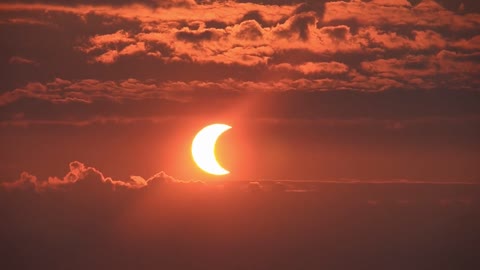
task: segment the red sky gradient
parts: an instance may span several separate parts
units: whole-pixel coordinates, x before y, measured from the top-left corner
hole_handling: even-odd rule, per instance
[[[275,269],[390,269],[480,269],[480,184],[480,1],[474,0],[203,0],[0,0],[0,269]],[[224,123],[233,127],[218,138],[216,154],[222,166],[232,173],[225,176],[211,176],[196,167],[191,156],[191,144],[196,132],[211,123]]]

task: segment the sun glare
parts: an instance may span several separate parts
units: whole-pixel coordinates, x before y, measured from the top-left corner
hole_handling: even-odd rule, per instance
[[[215,148],[216,142],[220,135],[232,127],[224,124],[213,124],[208,126],[207,126],[198,132],[194,139],[192,143],[192,156],[196,164],[204,171],[210,174],[217,175],[225,175],[229,173],[229,171],[223,168],[219,163],[216,158],[215,153]]]

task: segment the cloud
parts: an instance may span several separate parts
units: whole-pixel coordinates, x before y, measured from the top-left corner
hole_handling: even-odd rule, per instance
[[[47,83],[33,82],[0,95],[0,127],[11,127],[47,125],[52,126],[104,126],[127,125],[136,123],[157,125],[177,119],[192,119],[232,114],[235,118],[253,121],[265,121],[271,123],[302,123],[312,126],[349,127],[375,127],[393,130],[422,130],[421,126],[430,125],[456,128],[455,125],[478,126],[479,109],[477,105],[480,93],[471,87],[477,82],[471,81],[466,84],[463,76],[471,76],[468,72],[475,72],[474,66],[462,65],[462,61],[470,64],[471,55],[457,54],[446,51],[433,58],[410,56],[403,59],[378,60],[362,63],[362,73],[353,70],[343,73],[331,68],[329,62],[325,62],[324,73],[305,75],[297,70],[305,64],[293,65],[281,64],[276,67],[279,76],[291,75],[306,78],[265,81],[247,81],[228,79],[217,81],[177,81],[137,80],[103,81],[91,79],[75,80],[56,79]],[[442,89],[441,85],[456,83],[456,89]],[[455,76],[448,72],[462,71],[462,76]],[[410,104],[407,111],[404,104]],[[322,80],[313,77],[322,76]]]
[[[408,7],[412,7],[411,3],[406,0],[374,0],[371,2],[377,5],[386,6]]]
[[[77,81],[70,81],[57,78],[53,81],[46,83],[33,82],[21,87],[0,95],[0,106],[8,105],[22,99],[32,99],[43,100],[54,104],[83,103],[89,104],[100,101],[121,102],[129,100],[145,101],[150,100],[168,100],[180,102],[187,102],[212,93],[230,93],[234,96],[251,93],[281,92],[293,90],[298,91],[323,91],[342,90],[365,91],[381,91],[395,87],[400,87],[401,83],[389,78],[371,77],[362,76],[352,71],[344,81],[330,78],[312,79],[284,79],[277,81],[241,81],[230,79],[226,79],[219,81],[195,81],[185,82],[181,81],[159,82],[153,80],[141,81],[134,79],[130,79],[119,81],[100,81],[93,79],[88,79]],[[306,63],[298,66],[278,65],[274,69],[294,70],[306,74],[316,73],[333,74],[346,73],[345,66],[339,63]]]
[[[146,269],[166,268],[171,269],[189,268],[191,260],[212,269],[248,268],[253,263],[261,268],[295,269],[307,262],[316,269],[328,264],[331,269],[354,268],[358,261],[370,263],[386,268],[393,264],[428,266],[434,264],[439,266],[456,261],[470,260],[476,263],[476,246],[471,244],[478,236],[479,185],[411,183],[404,182],[364,183],[344,181],[253,181],[214,183],[202,184],[215,188],[198,188],[197,183],[171,183],[172,178],[164,173],[160,173],[147,180],[135,177],[127,183],[144,188],[123,188],[97,170],[78,162],[71,162],[68,175],[58,180],[64,183],[32,192],[16,188],[7,192],[0,187],[0,207],[3,265],[10,269],[35,268],[47,269],[55,266],[82,269],[87,266],[93,269],[129,269],[139,267]],[[412,264],[407,259],[422,251],[449,255],[446,259],[420,256]],[[22,174],[23,185],[36,185],[43,182],[28,174]],[[328,250],[328,255],[318,259],[318,250]],[[248,192],[248,186],[255,190],[262,185],[262,192]],[[388,256],[388,262],[378,261],[378,256]],[[284,191],[285,187],[295,187],[297,191]],[[270,191],[269,187],[281,187],[278,191]],[[292,255],[290,251],[293,246],[298,253]],[[378,238],[372,242],[372,233]],[[158,186],[149,186],[158,181]]]
[[[337,62],[308,62],[298,65],[291,65],[287,63],[280,64],[272,66],[274,69],[287,70],[291,70],[299,72],[306,75],[321,73],[334,74],[340,74],[348,72],[348,66],[344,64]]]
[[[91,103],[96,100],[108,99],[114,101],[120,101],[124,99],[142,99],[149,98],[160,99],[167,98],[166,87],[152,83],[143,83],[134,79],[130,79],[118,82],[108,81],[103,82],[93,79],[89,79],[78,81],[71,81],[57,78],[53,81],[45,84],[37,83],[28,83],[25,87],[19,88],[9,92],[3,93],[0,97],[0,105],[4,105],[15,101],[22,98],[30,98],[44,100],[54,103]]]
[[[148,183],[143,183],[139,181],[130,182],[118,181],[112,179],[104,176],[101,172],[94,168],[85,166],[82,162],[74,161],[69,164],[69,172],[62,178],[54,177],[50,177],[46,180],[42,181],[37,179],[37,177],[25,172],[21,173],[20,178],[13,182],[2,183],[2,186],[9,190],[21,189],[28,190],[33,190],[39,192],[49,190],[63,190],[71,188],[77,188],[87,190],[104,189],[113,190],[116,188],[139,188],[144,186]]]
[[[262,13],[266,17],[276,21],[292,13],[295,8],[295,5],[267,5],[251,3],[245,3],[214,1],[210,3],[198,4],[192,1],[182,1],[158,1],[159,6],[153,6],[131,3],[126,3],[123,5],[109,5],[105,3],[93,4],[71,5],[49,4],[40,3],[30,4],[23,3],[7,4],[9,3],[0,4],[0,10],[9,11],[36,11],[61,12],[74,14],[80,16],[84,16],[88,14],[96,14],[106,16],[114,16],[132,20],[136,19],[146,23],[162,21],[174,21],[178,20],[199,21],[205,20],[210,21],[218,20],[219,17],[224,22],[231,24],[239,20],[247,13],[256,10]]]
[[[267,21],[265,17],[257,10],[253,10],[248,12],[236,23],[240,23],[246,21],[254,21],[256,22],[263,27],[267,27],[272,26],[277,22]]]
[[[371,61],[362,62],[362,67],[364,70],[385,78],[400,78],[408,83],[411,87],[426,88],[435,88],[442,84],[455,83],[458,89],[463,88],[475,90],[479,88],[479,81],[476,79],[466,81],[466,77],[476,77],[479,73],[480,65],[475,61],[467,56],[474,56],[445,50],[443,50],[433,56],[413,55],[409,55],[401,59],[382,59]]]
[[[233,33],[235,37],[239,40],[245,40],[254,41],[263,39],[264,31],[264,30],[257,21],[253,20],[246,20],[248,21],[244,21],[239,24],[234,26],[232,30]]]
[[[40,189],[36,187],[40,184],[38,184],[37,177],[26,172],[22,172],[19,179],[13,182],[11,182],[1,183],[3,188],[4,187],[8,190],[16,189],[31,190],[38,190]]]
[[[34,26],[53,27],[57,27],[57,25],[51,22],[39,19],[24,17],[16,17],[12,18],[2,19],[0,21],[0,25],[4,24],[11,25],[21,25]]]
[[[28,4],[37,3],[47,3],[56,5],[73,7],[81,5],[103,5],[117,6],[141,5],[145,5],[151,7],[162,7],[167,8],[171,7],[184,6],[186,7],[195,4],[195,1],[191,0],[164,0],[160,1],[154,0],[70,0],[51,0],[47,1],[35,0],[22,0],[14,2],[18,3],[30,3]],[[4,2],[13,2],[8,0]]]
[[[311,35],[311,32],[314,31],[317,19],[313,13],[300,13],[302,14],[295,15],[290,18],[280,27],[275,30],[275,33],[280,36],[286,38],[297,38],[303,41],[308,41]]]
[[[435,4],[420,4],[413,7],[405,1],[373,1],[367,2],[354,1],[352,2],[328,2],[325,11],[327,18],[325,22],[321,22],[321,17],[308,9],[298,11],[299,6],[289,5],[268,6],[253,3],[215,2],[201,4],[191,3],[189,9],[179,5],[174,12],[162,6],[153,9],[140,6],[133,6],[128,10],[121,6],[111,7],[105,6],[94,10],[92,6],[83,6],[83,9],[50,5],[12,5],[4,4],[1,8],[8,10],[48,10],[71,13],[84,17],[89,8],[101,16],[114,16],[129,20],[137,20],[141,25],[140,31],[128,33],[121,29],[111,33],[99,34],[90,37],[84,45],[77,47],[82,51],[92,56],[93,61],[110,64],[120,59],[122,46],[139,44],[146,41],[165,44],[172,48],[174,54],[170,56],[163,55],[147,44],[136,51],[140,54],[163,56],[159,58],[163,61],[191,60],[202,63],[240,64],[249,66],[266,64],[275,54],[286,50],[305,49],[317,53],[333,53],[355,51],[367,51],[377,49],[398,49],[421,50],[445,48],[447,42],[442,33],[454,34],[435,28],[444,26],[433,24],[433,17],[438,18],[438,13],[446,13],[440,17],[449,19],[445,26],[451,26],[450,21],[461,24],[464,30],[468,28],[468,24],[478,25],[476,17],[459,16]],[[336,21],[355,21],[362,30],[359,34],[351,33],[351,25],[324,25]],[[432,18],[424,18],[425,25],[417,24],[417,11],[413,9],[419,9]],[[211,19],[208,11],[214,9],[217,15],[225,14]],[[390,31],[383,31],[382,24],[390,25]],[[390,15],[400,10],[405,16]],[[230,17],[243,16],[233,21],[226,21]],[[347,17],[342,17],[346,10],[350,10]],[[271,19],[273,23],[266,23],[265,18]],[[209,25],[217,20],[217,26]],[[371,21],[361,22],[369,17]],[[369,16],[362,16],[368,11]],[[159,16],[163,11],[165,16]]]
[[[451,46],[455,48],[464,50],[469,51],[474,51],[478,52],[480,48],[480,35],[477,35],[469,39],[462,39],[455,41],[451,43]]]
[[[351,27],[347,25],[325,26],[316,27],[317,19],[313,13],[302,13],[289,17],[285,22],[269,27],[265,27],[255,20],[248,20],[220,28],[207,28],[205,23],[200,21],[199,26],[193,29],[186,27],[180,28],[170,27],[165,22],[150,26],[148,32],[131,33],[128,38],[131,45],[141,42],[156,44],[168,44],[171,50],[170,55],[165,55],[157,51],[151,46],[145,46],[137,52],[147,55],[162,55],[162,61],[191,61],[199,63],[238,64],[248,66],[266,65],[279,54],[286,51],[305,50],[317,54],[356,53],[358,58],[376,56],[378,57],[391,51],[438,51],[448,46],[447,38],[438,32],[428,29],[416,29],[410,30],[406,33],[393,31],[387,31],[370,26],[360,27],[353,33]],[[81,50],[90,54],[97,62],[111,63],[117,59],[122,48],[113,49],[97,44],[96,39],[101,40],[102,36],[96,36]],[[106,39],[117,33],[104,35]],[[465,41],[464,43],[471,44],[475,41]]]
[[[49,11],[49,22],[61,22],[67,18],[84,22],[75,26],[82,31],[70,38],[74,44],[62,44],[63,49],[73,47],[72,55],[78,56],[77,62],[65,68],[56,67],[66,80],[78,73],[101,74],[110,80],[115,76],[117,81],[135,77],[136,72],[147,78],[157,77],[152,70],[174,70],[168,67],[188,65],[187,80],[212,81],[231,77],[234,81],[261,80],[265,78],[283,78],[295,82],[303,75],[309,76],[302,85],[312,85],[301,89],[358,89],[364,91],[382,91],[395,88],[432,89],[438,87],[456,88],[459,80],[439,82],[435,79],[422,77],[410,78],[394,77],[395,72],[378,74],[365,65],[415,57],[423,57],[432,61],[442,51],[473,55],[478,51],[477,40],[474,30],[480,23],[479,14],[454,12],[433,1],[410,2],[402,0],[374,1],[306,1],[269,1],[265,2],[251,1],[226,2],[222,1],[169,1],[156,4],[128,1],[117,4],[105,2],[80,6],[59,2],[55,4],[1,4],[0,8],[12,19],[17,17],[39,19],[44,11]],[[465,81],[474,81],[477,74],[470,69],[467,73],[450,69],[449,74]],[[437,72],[435,63],[427,64],[429,74]],[[461,66],[457,57],[444,65]],[[216,68],[222,72],[200,72],[207,67]],[[94,20],[102,22],[98,27],[90,27]],[[14,55],[25,55],[20,51]],[[273,83],[266,88],[276,87]],[[138,66],[131,71],[130,66]]]
[[[204,40],[210,40],[214,37],[214,32],[212,31],[207,30],[205,31],[198,32],[190,31],[180,31],[176,33],[176,37],[177,39],[182,41],[193,42],[195,43],[200,42]]]
[[[120,30],[116,32],[111,34],[97,35],[94,36],[90,38],[89,42],[95,46],[91,49],[93,49],[101,47],[106,45],[122,43],[130,43],[136,40],[132,39],[129,34],[123,30]]]
[[[41,192],[52,192],[56,191],[61,192],[77,191],[84,192],[114,192],[122,190],[130,190],[153,189],[167,185],[187,185],[199,187],[207,185],[207,182],[197,181],[187,181],[179,180],[169,175],[162,171],[146,179],[140,176],[131,176],[129,180],[115,180],[110,177],[106,177],[102,172],[95,168],[87,166],[83,163],[78,161],[74,161],[69,163],[69,172],[63,177],[49,177],[45,180],[39,180],[36,176],[26,172],[21,173],[19,179],[12,182],[1,182],[0,184],[6,191],[13,191],[17,190]],[[255,181],[244,181],[222,182],[228,187],[227,190],[246,191],[255,193],[263,191],[268,192],[318,192],[322,190],[319,187],[326,185],[345,184],[362,186],[381,185],[386,185],[391,184],[396,186],[407,185],[470,185],[475,186],[479,184],[475,182],[449,181],[443,181],[437,182],[400,179],[396,180],[369,180],[347,179],[339,179],[341,180],[319,181],[303,181],[289,180],[273,181],[269,180]],[[212,183],[213,187],[218,184]]]
[[[131,176],[130,180],[125,181],[121,180],[114,180],[109,177],[105,177],[102,172],[92,167],[89,167],[78,161],[74,161],[69,164],[69,172],[62,178],[54,177],[50,177],[46,180],[39,180],[37,177],[26,172],[22,172],[18,180],[11,182],[6,182],[0,183],[6,190],[27,190],[39,192],[50,191],[57,191],[80,190],[87,192],[98,190],[105,192],[109,191],[113,192],[120,189],[137,189],[144,188],[148,186],[153,187],[164,184],[187,183],[191,183],[191,181],[180,181],[168,175],[163,171],[156,174],[146,180],[139,176]]]
[[[9,126],[26,127],[34,125],[47,125],[68,126],[72,126],[81,127],[95,125],[105,125],[109,124],[122,125],[120,124],[126,125],[136,123],[149,123],[156,124],[172,120],[173,116],[155,117],[137,117],[115,116],[99,116],[87,117],[80,119],[34,119],[26,118],[24,114],[18,113],[10,120],[0,121],[0,126],[6,127]]]
[[[455,30],[473,29],[479,26],[480,20],[479,14],[461,15],[446,9],[434,1],[429,0],[423,1],[413,7],[407,1],[391,1],[372,1],[368,2],[358,1],[345,2],[341,1],[326,3],[326,12],[324,18],[325,22],[344,20],[344,21],[353,19],[358,23],[362,25],[376,25],[380,24],[389,25],[415,25],[418,27],[446,27]]]
[[[26,58],[18,56],[12,56],[11,58],[10,56],[9,63],[12,64],[28,65],[32,65],[37,66],[39,65],[39,63],[31,59]]]
[[[144,42],[139,42],[137,43],[128,45],[122,49],[118,51],[119,50],[109,50],[102,54],[94,58],[95,61],[100,63],[109,64],[113,63],[121,56],[125,56],[137,54],[141,53],[146,51],[145,44]],[[150,53],[148,54],[154,56],[158,56],[161,54],[157,52],[155,53]]]
[[[370,42],[377,45],[378,47],[391,50],[394,49],[405,49],[418,51],[432,49],[442,49],[446,47],[447,41],[438,33],[434,31],[429,30],[423,31],[418,31],[414,30],[410,33],[413,35],[413,39],[400,35],[395,32],[386,32],[370,27],[366,28],[361,28],[359,35],[369,39],[369,43]]]

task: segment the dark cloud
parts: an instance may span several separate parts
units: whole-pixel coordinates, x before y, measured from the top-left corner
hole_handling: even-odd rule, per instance
[[[421,4],[416,11],[408,5],[387,5],[381,2],[370,1],[361,5],[357,2],[322,2],[327,16],[324,20],[309,8],[314,2],[292,7],[286,2],[271,2],[282,6],[266,6],[255,3],[237,3],[242,10],[229,19],[193,17],[200,13],[188,13],[221,2],[210,2],[190,8],[178,7],[186,11],[185,16],[155,20],[153,10],[131,9],[132,15],[117,6],[94,12],[72,9],[64,14],[60,6],[45,6],[44,9],[56,10],[46,17],[44,12],[17,10],[8,14],[14,19],[17,15],[58,25],[54,28],[37,30],[23,25],[15,25],[16,30],[9,34],[8,42],[5,46],[6,58],[23,55],[47,66],[35,73],[33,69],[20,72],[13,70],[3,78],[7,88],[18,87],[30,81],[52,79],[52,73],[45,70],[54,70],[57,77],[68,78],[87,78],[120,79],[135,78],[175,80],[175,76],[187,80],[209,80],[228,77],[250,80],[281,77],[299,78],[298,72],[280,73],[269,64],[304,65],[316,58],[346,64],[354,74],[356,85],[366,78],[378,91],[394,87],[430,87],[435,84],[444,86],[446,82],[438,82],[437,78],[420,78],[406,82],[402,77],[395,78],[384,74],[374,78],[373,74],[362,69],[362,62],[407,58],[410,54],[437,55],[442,50],[475,52],[477,41],[471,30],[477,23],[475,17],[455,14],[435,4]],[[433,14],[438,11],[444,15],[440,18],[455,18],[454,24],[433,20]],[[120,33],[125,36],[123,42],[97,43]],[[35,40],[42,40],[42,49],[33,49],[23,44],[33,44]],[[228,14],[235,10],[229,6],[219,6],[219,13]],[[424,19],[417,23],[412,15],[419,11]],[[356,16],[366,9],[373,10],[368,16]],[[436,72],[434,61],[428,66],[431,75]],[[294,53],[305,52],[303,63]],[[286,54],[290,56],[287,62],[277,60]],[[324,74],[319,72],[309,78],[322,78]],[[453,87],[458,85],[458,80],[450,80]],[[455,63],[445,63],[451,71]],[[343,13],[348,8],[352,13]],[[18,32],[27,33],[19,37]],[[359,88],[364,88],[367,84],[363,83]],[[460,72],[454,76],[463,77]],[[471,71],[468,76],[475,76]],[[178,73],[186,68],[186,72]]]
[[[480,13],[480,6],[477,1],[473,0],[436,0],[437,3],[450,10],[457,12],[464,13],[464,12],[471,13]]]
[[[302,3],[295,9],[294,14],[307,13],[312,11],[316,13],[317,17],[322,18],[324,14],[325,10],[325,3],[329,1],[316,1],[312,0],[314,1],[306,1]]]
[[[208,28],[224,29],[225,28],[229,25],[228,24],[224,22],[215,20],[211,20],[209,21],[205,21],[205,27]]]
[[[277,32],[280,36],[287,37],[294,35],[297,35],[299,39],[300,39],[304,41],[308,40],[310,35],[310,30],[309,28],[315,25],[316,19],[313,15],[306,13],[307,14],[302,14],[293,16],[288,23],[288,31],[287,29],[283,30],[281,30]]]
[[[441,184],[429,183],[410,183],[406,181],[361,183],[356,181],[313,182],[303,181],[212,182],[201,188],[193,183],[180,183],[161,172],[148,180],[133,177],[128,183],[145,186],[145,181],[159,184],[137,189],[112,189],[113,183],[99,171],[75,161],[70,166],[70,172],[63,180],[71,182],[70,188],[45,190],[38,192],[23,190],[0,190],[0,235],[2,242],[3,266],[9,269],[19,269],[67,267],[71,269],[102,269],[106,268],[127,269],[139,267],[146,269],[170,268],[175,269],[242,269],[253,266],[263,269],[321,268],[338,269],[354,268],[361,262],[384,268],[401,265],[407,268],[433,266],[437,269],[450,269],[459,265],[476,268],[478,262],[475,256],[480,238],[478,231],[479,186],[456,183]],[[270,192],[269,186],[284,191],[284,186],[295,187],[295,192]],[[32,175],[22,174],[25,182],[37,182]],[[263,192],[251,192],[241,187],[254,187],[255,191],[261,184]],[[318,255],[322,249],[327,255]]]
[[[214,33],[211,31],[206,31],[196,32],[192,32],[180,31],[176,33],[176,37],[177,39],[189,42],[199,42],[205,40],[210,40],[214,37]]]
[[[166,8],[177,7],[190,7],[195,4],[195,0],[131,0],[119,0],[121,1],[103,0],[98,1],[96,0],[75,0],[71,1],[63,0],[19,0],[2,0],[2,2],[7,3],[20,3],[43,4],[54,4],[70,6],[87,5],[100,5],[121,6],[125,6],[129,5],[138,4],[145,5],[153,8],[162,7]]]
[[[350,28],[344,25],[338,25],[340,26],[330,27],[326,27],[322,28],[332,39],[343,40],[345,40],[347,35],[350,31]]]
[[[266,22],[260,12],[261,11],[255,10],[254,10],[246,13],[239,21],[239,23],[246,21],[253,20],[255,21],[263,27],[268,26],[272,26],[267,22]]]
[[[316,12],[317,16],[322,17],[325,10],[325,3],[333,1],[331,0],[264,0],[237,0],[237,2],[246,3],[260,3],[270,5],[298,5],[294,12],[295,15],[300,13],[313,11]]]
[[[359,84],[350,84],[351,89],[344,89],[340,91],[323,91],[322,86],[328,89],[328,84],[324,85],[307,80],[285,80],[277,82],[272,90],[268,88],[269,83],[228,80],[222,81],[194,81],[187,83],[181,81],[159,82],[152,80],[135,80],[109,81],[89,80],[71,81],[58,78],[46,83],[31,83],[3,94],[0,98],[3,121],[14,120],[20,121],[37,120],[73,120],[84,121],[100,115],[108,118],[127,119],[159,117],[192,116],[201,112],[217,114],[228,108],[244,102],[250,103],[254,101],[264,106],[255,106],[249,109],[249,115],[256,118],[297,119],[349,119],[412,120],[436,117],[445,118],[471,117],[479,114],[477,103],[480,97],[478,92],[466,89],[446,90],[435,88],[431,90],[405,90],[392,88],[384,91],[368,91]],[[391,61],[363,63],[367,71],[383,73],[402,72],[401,76],[406,77],[416,72],[425,70],[426,61],[416,58],[410,59],[406,58],[401,62]],[[346,66],[337,63],[324,62],[320,65],[278,65],[277,69],[297,69],[303,73],[334,71],[332,65],[340,70]],[[442,58],[459,57],[457,54],[446,54]],[[210,106],[214,95],[216,107]],[[325,76],[333,76],[335,72],[330,72]],[[405,110],[404,104],[409,104],[409,109]],[[22,113],[21,118],[15,116]],[[240,115],[246,113],[241,110]]]

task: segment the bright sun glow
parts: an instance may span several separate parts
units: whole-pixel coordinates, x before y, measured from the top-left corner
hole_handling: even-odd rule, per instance
[[[207,126],[198,132],[194,139],[192,143],[192,155],[195,162],[201,169],[208,173],[216,175],[224,175],[230,173],[220,165],[217,160],[215,154],[215,145],[217,140],[220,135],[232,127],[224,124],[213,124],[208,126]]]

